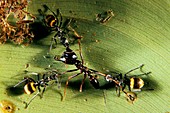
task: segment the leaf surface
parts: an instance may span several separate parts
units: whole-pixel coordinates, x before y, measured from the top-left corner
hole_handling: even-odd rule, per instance
[[[75,18],[77,27],[76,31],[84,37],[81,41],[82,45],[82,50],[83,56],[86,66],[105,73],[109,70],[125,73],[141,64],[145,64],[143,69],[146,73],[151,70],[152,74],[145,78],[147,82],[145,89],[150,88],[154,88],[154,91],[145,91],[139,92],[137,101],[133,104],[127,102],[124,94],[122,93],[121,98],[116,96],[115,88],[102,89],[98,90],[93,89],[88,80],[86,80],[82,93],[79,92],[79,86],[83,77],[83,75],[70,80],[65,101],[61,102],[61,94],[63,94],[65,85],[64,83],[67,79],[67,76],[63,77],[63,82],[61,89],[59,89],[54,85],[48,87],[42,99],[35,98],[28,108],[29,109],[24,109],[23,101],[29,101],[33,95],[27,96],[29,95],[24,94],[16,96],[9,96],[6,89],[10,86],[14,85],[24,77],[21,74],[25,68],[26,64],[30,63],[29,71],[38,72],[44,71],[44,68],[54,63],[53,58],[49,59],[43,57],[48,50],[51,38],[56,33],[49,34],[45,37],[38,37],[41,39],[27,47],[21,46],[16,46],[12,44],[8,44],[0,45],[1,56],[0,61],[1,62],[0,69],[1,73],[0,74],[0,100],[8,99],[14,102],[18,108],[16,112],[20,113],[43,113],[45,112],[52,113],[56,112],[61,113],[114,113],[127,113],[131,112],[156,113],[160,112],[161,113],[170,112],[170,94],[169,90],[170,84],[169,85],[170,79],[169,80],[170,71],[169,69],[170,65],[170,2],[167,0],[150,1],[146,0],[139,1],[135,0],[70,0],[33,0],[29,4],[28,11],[38,16],[38,9],[42,9],[42,5],[45,4],[49,6],[54,11],[59,8],[64,18]],[[113,10],[114,16],[107,22],[103,24],[96,21],[96,15],[109,10]],[[60,70],[74,69],[74,66],[65,66],[63,63],[55,62],[54,67]],[[56,49],[51,50],[51,55],[61,55],[65,48],[59,44]],[[78,53],[78,45],[76,42],[70,46]],[[104,79],[100,76],[101,81]],[[69,73],[68,76],[73,74]]]

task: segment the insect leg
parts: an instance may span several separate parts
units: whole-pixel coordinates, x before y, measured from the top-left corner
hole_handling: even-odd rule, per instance
[[[79,91],[82,92],[82,87],[87,76],[88,75],[84,74],[84,77],[80,86],[80,87]]]
[[[69,80],[70,80],[75,77],[81,74],[82,73],[78,73],[69,77],[68,78],[66,82],[66,85],[64,91],[64,99],[66,96],[66,90],[68,86]]]
[[[28,103],[24,102],[26,104],[25,109],[29,106],[29,105],[40,92],[37,92],[31,99]]]

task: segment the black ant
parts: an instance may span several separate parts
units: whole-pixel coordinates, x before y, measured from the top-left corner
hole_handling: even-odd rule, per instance
[[[52,39],[50,46],[50,50],[48,51],[51,51],[53,43],[54,41],[57,45],[57,40],[56,38],[57,36],[60,41],[60,43],[66,47],[69,47],[69,44],[67,39],[66,38],[66,33],[67,35],[66,30],[67,30],[65,26],[65,28],[62,27],[63,22],[62,23],[62,19],[63,21],[61,13],[60,12],[58,8],[57,10],[57,14],[50,9],[47,5],[43,5],[43,7],[47,10],[51,11],[53,13],[45,16],[44,12],[40,9],[37,11],[41,12],[39,13],[43,15],[43,21],[47,27],[49,27],[52,31],[56,31],[56,33]],[[69,19],[67,25],[66,24],[67,28],[71,22],[71,19]]]
[[[57,83],[59,83],[59,78],[60,74],[59,74],[55,71],[51,71],[53,72],[50,72],[50,76],[47,76],[49,73],[47,73],[43,74],[42,79],[40,79],[40,73],[29,73],[35,75],[36,75],[38,80],[36,81],[32,78],[28,77],[24,77],[24,79],[14,86],[13,86],[14,88],[23,83],[24,81],[25,83],[24,88],[24,92],[29,95],[35,92],[37,87],[38,87],[38,92],[32,97],[28,103],[24,102],[26,104],[25,108],[27,108],[31,102],[32,102],[35,97],[41,93],[40,97],[42,98],[44,91],[45,93],[46,86],[48,86],[48,83],[53,80]],[[40,87],[43,87],[43,90],[41,91]]]
[[[99,89],[99,81],[97,79],[96,75],[101,73],[98,72],[98,71],[91,69],[83,65],[83,58],[82,61],[76,59],[78,58],[75,52],[74,52],[68,47],[66,47],[66,50],[60,58],[59,58],[56,56],[53,58],[58,61],[62,61],[63,63],[68,64],[75,65],[76,67],[76,69],[65,71],[67,72],[61,73],[64,74],[68,72],[72,72],[80,70],[80,72],[71,76],[69,76],[66,82],[66,84],[64,92],[64,98],[66,95],[66,88],[67,90],[69,80],[70,80],[75,77],[83,73],[84,75],[84,77],[80,86],[80,87],[79,91],[82,92],[82,87],[87,76],[88,76],[89,79],[91,84],[93,85],[93,87],[97,89],[98,87]],[[80,53],[81,59],[82,57]],[[96,76],[93,76],[94,75]]]

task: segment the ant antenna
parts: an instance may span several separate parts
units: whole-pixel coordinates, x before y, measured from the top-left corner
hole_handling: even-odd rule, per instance
[[[139,69],[143,69],[141,68],[145,65],[144,64],[140,65],[140,66],[133,69],[132,69],[126,73],[124,74],[127,74],[133,71]]]
[[[25,79],[21,81],[14,86],[13,85],[14,88],[21,84],[22,83],[28,80],[28,78],[25,78]]]
[[[152,72],[148,72],[146,73],[134,75],[132,76],[140,76],[144,75],[148,75]]]

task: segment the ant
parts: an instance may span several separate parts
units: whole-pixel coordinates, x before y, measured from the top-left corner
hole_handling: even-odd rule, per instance
[[[80,72],[71,76],[69,76],[66,82],[66,85],[64,91],[64,97],[66,97],[66,90],[68,86],[69,80],[70,80],[75,77],[81,74],[84,74],[84,77],[80,86],[80,87],[79,91],[82,92],[82,87],[87,76],[88,76],[88,77],[90,81],[90,82],[94,88],[98,89],[99,87],[99,81],[97,79],[97,75],[100,74],[101,76],[100,72],[97,71],[89,68],[83,65],[83,58],[82,61],[76,59],[78,58],[75,52],[68,47],[66,47],[66,52],[65,50],[63,54],[60,58],[56,56],[54,58],[55,60],[60,61],[66,64],[68,64],[75,65],[76,69],[70,70],[66,70],[68,71],[61,73],[64,74],[68,72],[72,72],[80,70]],[[82,59],[81,53],[80,55]],[[93,76],[94,75],[96,76]]]
[[[38,92],[32,97],[28,103],[24,102],[26,104],[25,108],[27,108],[32,101],[33,101],[35,97],[41,93],[40,97],[42,98],[44,91],[45,93],[46,87],[47,85],[48,87],[48,83],[53,80],[57,83],[59,83],[59,80],[60,74],[56,73],[58,72],[56,71],[53,70],[53,71],[49,73],[48,71],[48,73],[44,73],[41,79],[40,78],[40,73],[31,73],[29,74],[35,75],[37,76],[37,80],[36,82],[33,78],[27,77],[23,77],[25,78],[14,86],[12,87],[16,88],[16,87],[24,82],[25,82],[24,88],[24,92],[29,95],[35,92],[37,87],[38,87]],[[40,87],[43,87],[43,90],[41,91]],[[49,74],[50,74],[50,76],[46,76]]]
[[[69,47],[69,44],[67,38],[66,40],[66,36],[67,32],[66,34],[67,27],[68,27],[72,20],[70,19],[69,18],[66,26],[68,26],[64,28],[62,26],[63,22],[62,21],[63,19],[61,14],[58,8],[57,10],[57,14],[50,9],[47,5],[43,5],[43,8],[44,6],[45,10],[49,10],[52,14],[47,15],[45,16],[44,12],[40,9],[38,10],[41,15],[43,15],[43,21],[47,27],[51,29],[52,31],[56,31],[56,33],[52,39],[51,42],[49,51],[51,51],[54,41],[57,45],[57,41],[56,37],[58,37],[58,40],[59,38],[61,44],[65,47]]]
[[[103,75],[104,77],[105,75],[106,81],[110,82],[114,82],[116,86],[116,93],[118,89],[118,94],[116,95],[120,96],[120,91],[123,91],[126,95],[127,96],[127,100],[132,102],[133,104],[133,100],[134,102],[137,98],[137,97],[136,93],[132,92],[133,91],[141,91],[142,87],[143,89],[144,83],[144,82],[142,78],[141,78],[137,76],[147,75],[151,73],[151,72],[144,73],[136,75],[130,76],[126,76],[130,73],[135,70],[139,69],[141,70],[144,65],[144,64],[141,65],[140,66],[133,69],[132,69],[126,73],[124,74],[124,78],[122,73],[112,72],[118,75],[116,77],[112,77],[112,76],[108,74],[106,75],[107,74]],[[129,92],[126,92],[125,89],[127,85],[128,87]],[[152,90],[154,89],[150,89],[148,90]],[[102,74],[101,72],[100,74]]]

